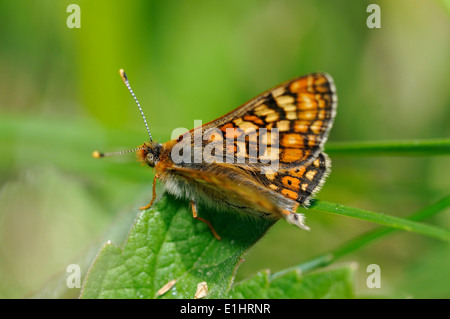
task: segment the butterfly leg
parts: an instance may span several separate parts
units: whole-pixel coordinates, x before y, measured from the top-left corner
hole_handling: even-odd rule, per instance
[[[291,210],[292,211],[286,210],[282,210],[282,214],[286,221],[302,229],[310,231],[309,230],[311,229],[309,227],[305,225],[305,217],[303,214],[295,212],[299,205],[295,205]]]
[[[147,205],[139,208],[142,210],[145,210],[151,207],[156,198],[156,181],[157,179],[156,174],[153,180],[153,188],[152,186],[153,193],[151,202]]]
[[[193,216],[193,218],[201,221],[207,224],[211,231],[214,236],[217,240],[221,240],[221,238],[217,233],[213,227],[210,222],[198,216],[197,211],[197,205],[195,201],[193,200],[191,200],[191,205]]]

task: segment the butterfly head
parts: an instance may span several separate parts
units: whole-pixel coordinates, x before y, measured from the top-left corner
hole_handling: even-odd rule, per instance
[[[138,148],[137,153],[138,159],[144,163],[148,164],[149,166],[153,167],[159,162],[160,158],[162,145],[158,143],[152,141],[150,142],[146,142],[141,146]]]

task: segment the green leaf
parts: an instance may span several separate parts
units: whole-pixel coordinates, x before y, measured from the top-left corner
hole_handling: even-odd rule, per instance
[[[254,219],[232,214],[213,213],[200,207],[199,216],[210,221],[223,240],[215,239],[207,225],[193,218],[187,202],[177,200],[166,194],[150,209],[140,213],[125,243],[119,246],[109,242],[103,246],[86,277],[81,294],[81,298],[193,298],[200,282],[207,282],[209,298],[223,298],[231,286],[235,271],[244,254],[267,230],[274,222],[263,219]],[[158,296],[158,290],[172,280],[176,280],[175,285],[165,294]]]
[[[216,240],[212,235],[207,225],[193,218],[186,202],[177,200],[167,194],[151,209],[140,213],[125,242],[120,246],[108,242],[103,246],[86,277],[81,294],[81,298],[193,298],[199,282],[206,282],[208,286],[208,298],[238,298],[348,298],[354,296],[350,284],[353,272],[352,268],[334,269],[300,276],[300,268],[287,269],[270,276],[268,272],[261,272],[249,279],[232,286],[234,274],[245,252],[265,233],[272,223],[264,219],[252,219],[233,214],[220,214],[201,209],[200,215],[211,222],[223,241]],[[410,225],[415,232],[416,224],[410,224],[410,220],[364,211],[352,208],[349,215],[404,230],[403,225]],[[320,208],[325,211],[334,212],[337,205],[338,211],[347,209],[345,206],[318,201],[313,204],[314,209]],[[173,280],[177,281],[175,285],[160,297],[158,292],[164,285]],[[312,264],[328,264],[330,255],[327,255]],[[445,199],[439,206],[447,206]],[[418,233],[424,233],[420,226]],[[426,226],[425,230],[435,230]],[[364,218],[367,213],[370,218]]]
[[[250,278],[237,283],[230,291],[230,298],[237,298],[266,299],[303,299],[334,298],[354,298],[354,277],[355,267],[351,264],[345,266],[313,272],[302,276],[301,271],[294,269],[279,276],[274,275],[270,275],[269,271],[260,272]]]

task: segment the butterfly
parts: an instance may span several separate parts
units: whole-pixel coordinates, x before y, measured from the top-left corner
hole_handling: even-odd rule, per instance
[[[155,186],[158,179],[163,183],[167,192],[176,196],[190,200],[193,217],[206,223],[216,238],[221,240],[211,223],[198,215],[198,206],[228,211],[232,210],[258,218],[283,219],[307,231],[304,214],[295,212],[299,206],[308,207],[309,200],[319,191],[330,171],[331,161],[323,151],[323,147],[336,115],[337,97],[334,82],[330,75],[323,73],[313,73],[287,81],[261,94],[229,113],[215,120],[195,128],[163,144],[153,141],[143,111],[130,85],[125,72],[121,68],[120,75],[138,105],[149,135],[149,141],[135,149],[123,152],[111,153],[94,152],[93,156],[97,158],[136,151],[140,161],[154,168],[153,195],[150,204],[140,208],[145,209],[151,207],[156,198]]]

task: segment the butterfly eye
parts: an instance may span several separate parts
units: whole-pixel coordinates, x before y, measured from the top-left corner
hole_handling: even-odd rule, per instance
[[[151,163],[153,163],[154,159],[154,157],[153,153],[148,153],[147,156],[147,161]]]

